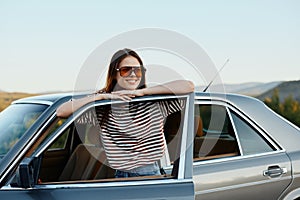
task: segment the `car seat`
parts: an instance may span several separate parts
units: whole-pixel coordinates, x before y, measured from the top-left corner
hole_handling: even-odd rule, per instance
[[[59,181],[85,180],[90,180],[100,178],[107,178],[107,170],[105,166],[106,160],[104,149],[101,147],[99,138],[100,138],[99,128],[92,126],[88,128],[87,134],[87,138],[90,143],[79,144],[75,149],[71,155],[59,178]]]

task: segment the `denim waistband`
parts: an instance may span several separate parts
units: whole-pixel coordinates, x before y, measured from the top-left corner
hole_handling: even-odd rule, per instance
[[[132,173],[143,173],[157,171],[159,170],[159,166],[157,162],[152,163],[147,165],[142,166],[129,170],[123,170],[121,171]]]

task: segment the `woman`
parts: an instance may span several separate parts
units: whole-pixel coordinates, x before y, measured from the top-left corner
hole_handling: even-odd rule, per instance
[[[106,153],[109,165],[116,170],[116,177],[129,177],[147,175],[156,175],[160,174],[157,162],[163,155],[165,148],[163,129],[163,124],[166,117],[172,113],[181,110],[183,106],[183,102],[176,100],[171,101],[150,102],[142,102],[133,105],[129,103],[120,105],[116,105],[112,108],[104,109],[99,109],[95,112],[91,111],[88,112],[77,121],[80,123],[90,123],[100,127],[100,137]],[[57,110],[57,117],[67,117],[82,106],[95,100],[110,99],[120,99],[129,102],[133,97],[156,94],[183,94],[193,92],[194,86],[192,82],[184,80],[173,81],[165,84],[146,88],[145,75],[146,70],[141,59],[135,51],[128,49],[123,49],[116,52],[112,58],[109,67],[106,82],[106,86],[100,91],[93,95],[64,103]]]

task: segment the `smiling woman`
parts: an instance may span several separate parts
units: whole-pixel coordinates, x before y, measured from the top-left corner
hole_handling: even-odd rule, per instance
[[[75,111],[84,105],[95,100],[108,99],[117,99],[124,100],[123,104],[98,110],[91,110],[76,122],[79,124],[90,124],[100,128],[99,133],[105,152],[108,156],[108,162],[112,168],[116,170],[115,177],[130,177],[152,175],[160,175],[160,171],[158,163],[165,153],[166,145],[164,138],[164,131],[163,124],[167,117],[173,113],[181,111],[184,107],[184,102],[178,99],[160,102],[144,102],[132,107],[129,102],[133,97],[156,94],[183,94],[193,92],[195,86],[192,82],[184,80],[173,81],[165,84],[151,87],[146,87],[145,74],[146,71],[140,58],[137,53],[129,49],[123,49],[116,52],[112,57],[109,67],[106,82],[106,86],[95,94],[80,99],[67,102],[57,109],[57,116],[62,117],[67,117]],[[124,147],[128,152],[135,152],[134,154],[123,152]],[[136,152],[140,152],[137,156]]]

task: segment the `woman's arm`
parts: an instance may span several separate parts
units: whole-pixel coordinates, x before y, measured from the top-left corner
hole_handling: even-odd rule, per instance
[[[113,94],[126,95],[127,95],[130,97],[140,96],[158,94],[184,94],[189,93],[194,91],[194,86],[193,82],[185,80],[175,80],[177,81],[173,81],[163,84],[142,89],[132,90],[124,90],[113,92]]]
[[[106,93],[96,94],[79,99],[71,101],[66,102],[57,108],[56,113],[57,116],[60,117],[65,118],[69,116],[81,107],[89,103],[97,100],[108,99],[118,99],[122,100],[127,101],[131,100],[132,97],[156,94],[184,94],[189,93],[194,91],[194,84],[190,81],[182,80],[178,80],[155,86],[142,89],[134,90],[126,90],[118,91],[110,93]]]
[[[81,107],[89,103],[97,100],[110,99],[120,99],[126,101],[130,100],[131,99],[129,96],[125,95],[114,94],[104,93],[98,94],[100,93],[91,95],[78,99],[66,102],[59,106],[56,111],[56,115],[59,117],[65,118],[70,116],[73,113]]]
[[[170,82],[164,84],[151,87],[142,89],[144,93],[144,95],[161,94],[184,94],[189,93],[194,91],[194,86],[193,82],[185,80],[178,80]]]

